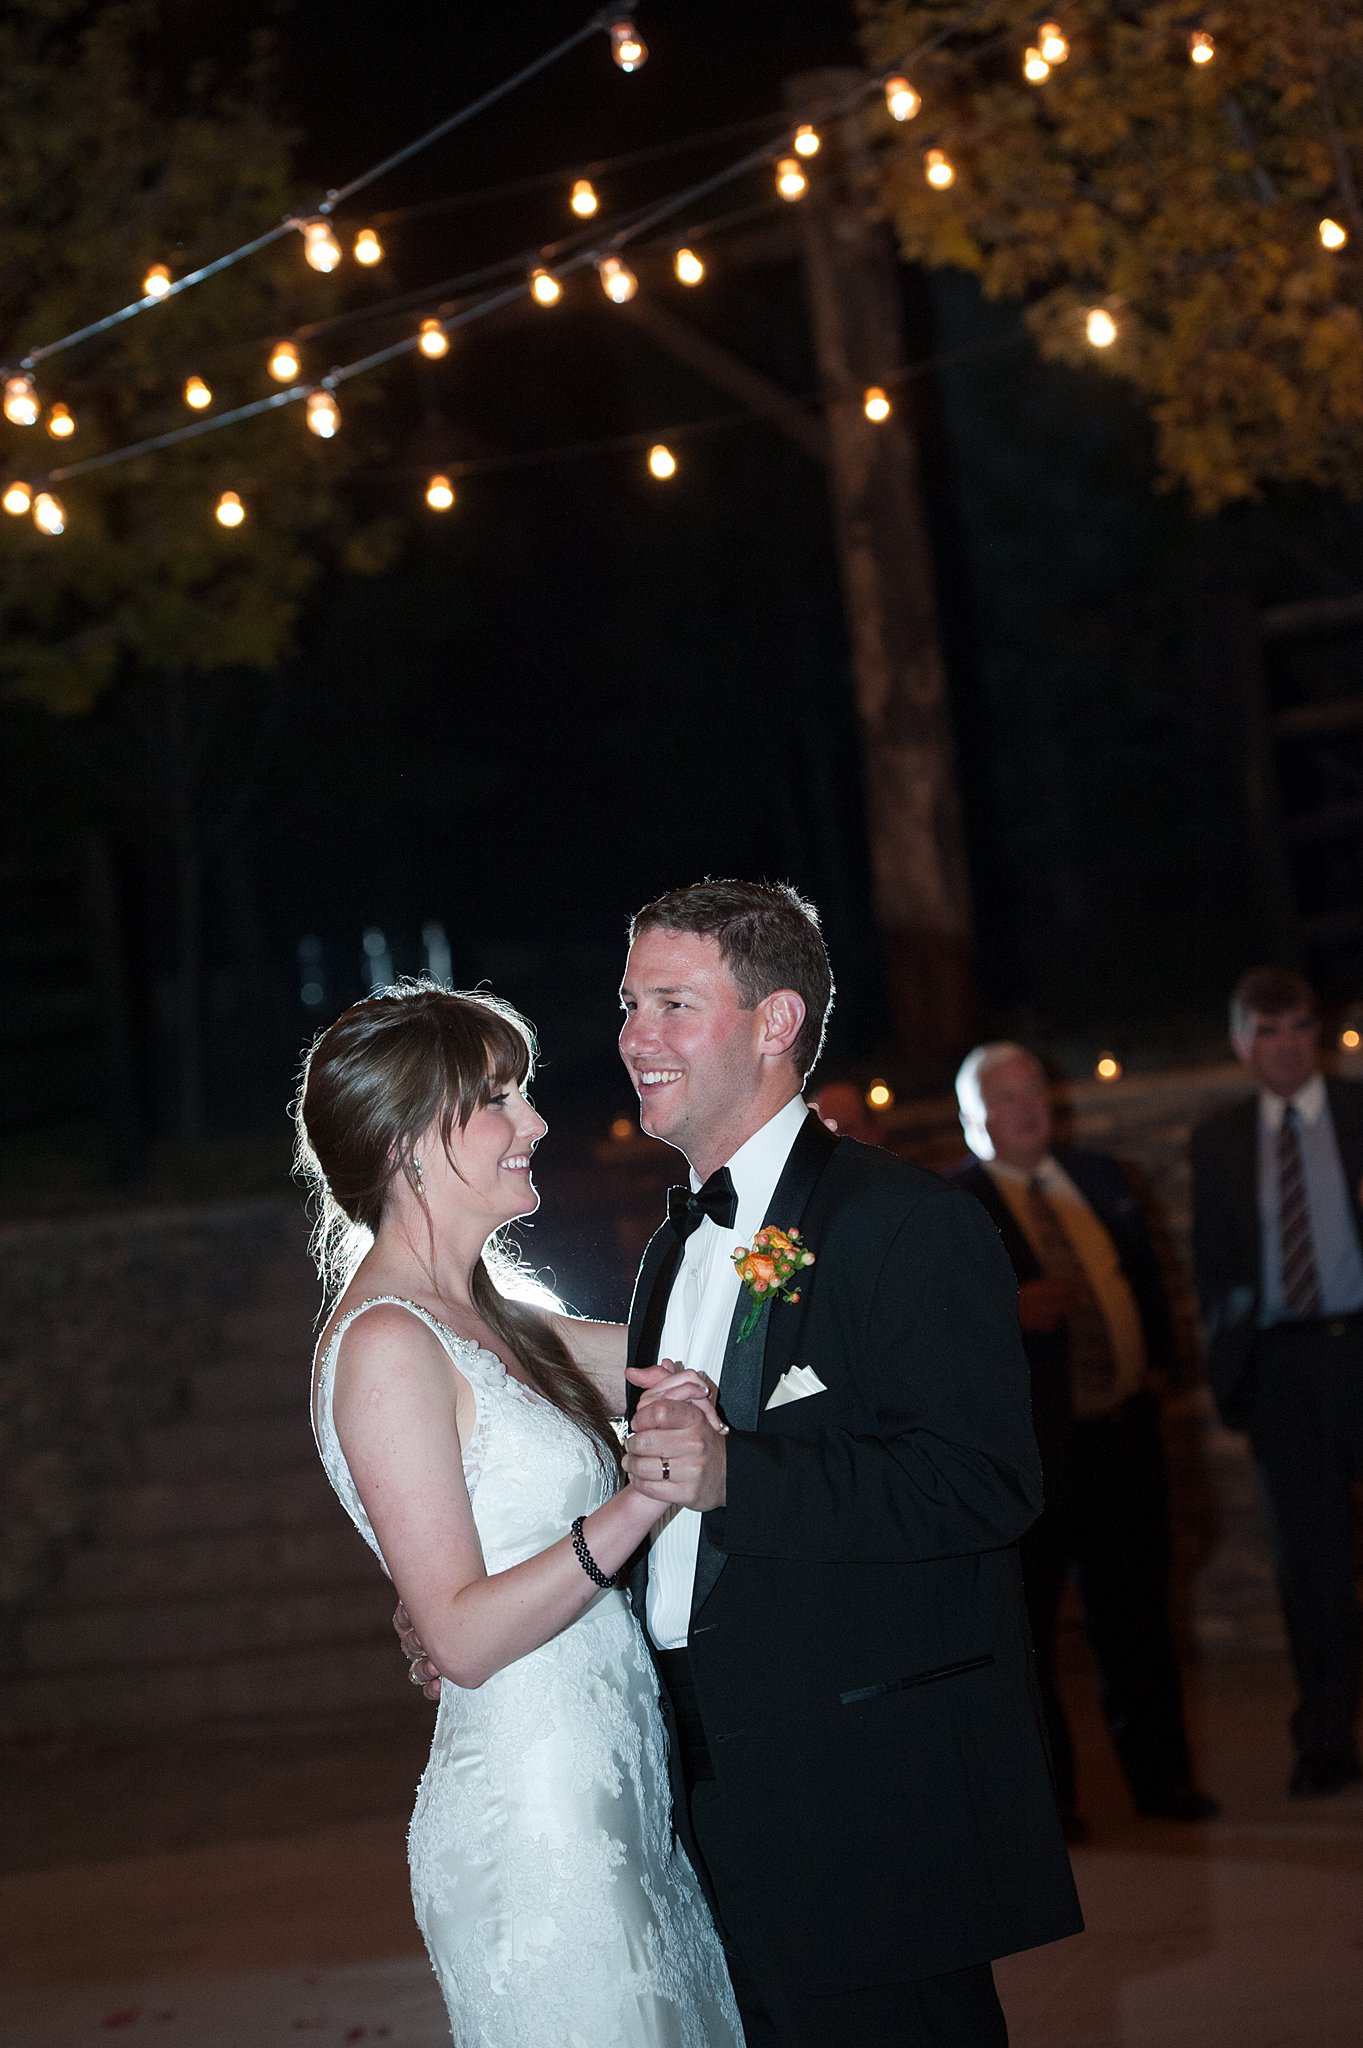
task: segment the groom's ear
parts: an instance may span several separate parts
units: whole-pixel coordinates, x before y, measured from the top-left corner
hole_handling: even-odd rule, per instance
[[[806,1006],[802,997],[794,989],[780,989],[767,996],[758,1006],[760,1025],[760,1050],[765,1057],[778,1058],[790,1055],[802,1029],[806,1014]]]

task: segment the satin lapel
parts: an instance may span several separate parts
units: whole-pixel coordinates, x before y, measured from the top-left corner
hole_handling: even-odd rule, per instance
[[[682,1241],[669,1224],[665,1223],[650,1241],[642,1261],[631,1310],[627,1348],[627,1366],[656,1364],[670,1287],[680,1261]],[[627,1381],[626,1394],[626,1417],[632,1419],[640,1391]]]
[[[721,1404],[725,1418],[733,1429],[756,1430],[770,1373],[767,1364],[774,1316],[792,1318],[773,1353],[790,1348],[799,1311],[776,1302],[765,1310],[755,1332],[742,1341],[738,1336],[750,1305],[747,1295],[741,1291],[727,1339],[721,1378]],[[799,1227],[807,1202],[838,1141],[812,1111],[796,1138],[764,1219],[786,1230]],[[708,1542],[703,1517],[692,1603],[693,1618],[713,1586],[725,1561],[724,1554]]]

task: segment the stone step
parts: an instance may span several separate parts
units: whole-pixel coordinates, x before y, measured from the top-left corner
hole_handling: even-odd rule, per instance
[[[77,1555],[67,1568],[58,1605],[61,1611],[261,1590],[292,1590],[350,1585],[360,1590],[369,1586],[376,1568],[374,1557],[335,1503],[324,1521],[293,1528],[259,1527],[209,1534],[181,1534],[133,1544],[101,1544]]]
[[[149,1670],[165,1666],[306,1650],[381,1638],[395,1606],[392,1589],[374,1563],[371,1584],[363,1593],[352,1585],[301,1591],[282,1588],[201,1600],[153,1600],[146,1603],[88,1608],[32,1618],[22,1626],[24,1669],[35,1675],[76,1675],[96,1669],[139,1667]]]
[[[281,1469],[314,1454],[305,1390],[293,1413],[263,1416],[247,1415],[183,1421],[151,1430],[141,1442],[140,1459],[143,1474],[149,1479],[189,1477],[214,1473],[246,1476]]]
[[[415,1712],[433,1716],[434,1709],[406,1682],[405,1667],[386,1626],[368,1639],[301,1652],[225,1657],[206,1662],[165,1664],[152,1669],[120,1668],[87,1670],[64,1676],[30,1676],[0,1688],[0,1735],[78,1729],[114,1732],[217,1724],[263,1718],[318,1717],[363,1709],[401,1710],[410,1701]]]
[[[122,1544],[173,1534],[196,1535],[237,1530],[295,1528],[325,1521],[334,1525],[343,1514],[310,1442],[293,1464],[264,1471],[237,1473],[192,1473],[126,1484],[108,1491],[100,1518],[101,1541]]]

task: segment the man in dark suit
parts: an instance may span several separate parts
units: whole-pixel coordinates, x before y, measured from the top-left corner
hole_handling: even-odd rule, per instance
[[[1361,1778],[1356,1726],[1360,1689],[1360,1634],[1352,1489],[1363,1464],[1363,1084],[1323,1077],[1320,1066],[1320,1024],[1313,990],[1298,973],[1265,966],[1243,976],[1231,999],[1231,1046],[1258,1085],[1258,1094],[1212,1118],[1193,1135],[1194,1257],[1213,1388],[1225,1425],[1248,1431],[1272,1525],[1279,1586],[1300,1697],[1290,1725],[1297,1754],[1288,1789],[1299,1798],[1332,1794]]]
[[[880,2040],[991,2048],[1007,2041],[990,1959],[1077,1931],[1081,1925],[1046,1760],[1015,1545],[1040,1507],[1040,1479],[1008,1262],[979,1207],[939,1179],[827,1130],[801,1103],[801,1084],[818,1055],[833,987],[815,913],[787,888],[723,881],[671,892],[636,916],[624,982],[621,1051],[640,1097],[642,1129],[684,1151],[693,1171],[644,1257],[630,1322],[631,1388],[640,1390],[625,1453],[629,1481],[677,1509],[657,1530],[634,1589],[659,1661],[672,1728],[677,1818],[715,1904],[751,2048],[831,2048]],[[785,1288],[744,1291],[732,1255],[772,1224],[814,1257]],[[717,1380],[724,1436],[691,1404],[661,1397],[670,1369],[675,1358]]]
[[[1045,1511],[1021,1541],[1023,1574],[1063,1815],[1071,1841],[1087,1835],[1076,1806],[1073,1748],[1056,1681],[1056,1629],[1060,1600],[1071,1572],[1076,1573],[1109,1730],[1137,1807],[1143,1815],[1191,1821],[1213,1818],[1219,1807],[1192,1784],[1176,1649],[1169,1620],[1170,1554],[1166,1473],[1154,1386],[1176,1362],[1167,1292],[1144,1214],[1120,1163],[1104,1153],[1055,1148],[1050,1092],[1039,1060],[1019,1044],[993,1043],[971,1051],[956,1078],[962,1125],[974,1158],[954,1175],[993,1217],[1013,1265],[1046,1493]]]

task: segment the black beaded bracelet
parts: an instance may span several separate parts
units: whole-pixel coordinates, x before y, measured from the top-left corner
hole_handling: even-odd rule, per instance
[[[592,1555],[584,1537],[584,1517],[580,1515],[571,1523],[572,1543],[577,1560],[590,1580],[600,1588],[610,1588],[614,1583],[614,1575],[603,1574]]]

